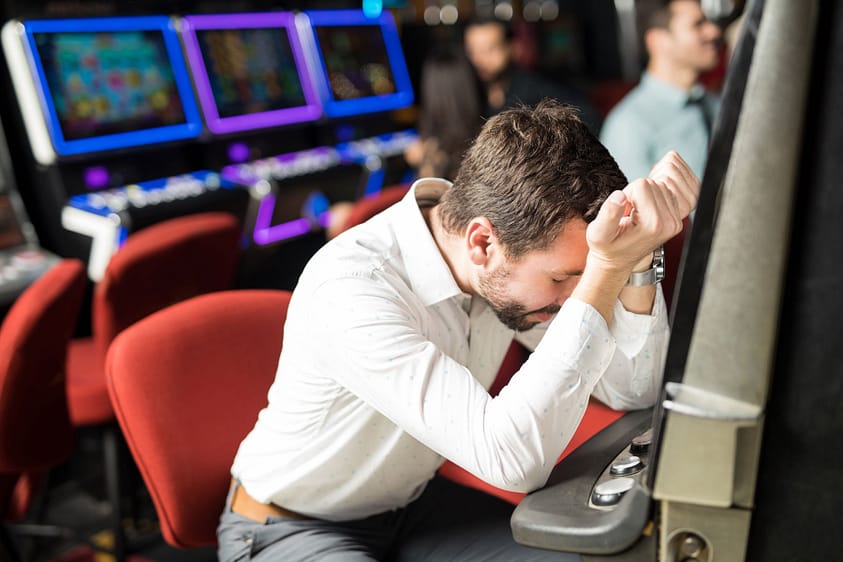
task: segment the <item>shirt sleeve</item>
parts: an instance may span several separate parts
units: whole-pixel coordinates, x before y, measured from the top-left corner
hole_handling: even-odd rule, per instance
[[[616,344],[613,356],[606,371],[596,384],[593,395],[613,409],[628,410],[650,407],[654,404],[660,392],[669,336],[667,309],[661,285],[657,285],[657,291],[651,314],[638,314],[627,311],[618,299],[615,303],[610,333]],[[516,334],[515,339],[531,350],[535,349],[547,332],[547,325],[539,325],[534,329]]]
[[[617,345],[609,366],[594,389],[594,396],[615,410],[627,410],[645,408],[653,405],[658,397],[660,391],[669,335],[669,327],[667,319],[667,309],[662,291],[661,285],[657,285],[657,291],[652,312],[648,315],[632,313],[624,308],[620,300],[616,301],[610,330],[616,341]]]
[[[542,486],[582,418],[590,394],[615,355],[616,343],[602,317],[591,307],[573,299],[564,304],[531,357],[499,395],[493,399],[465,367],[441,351],[426,334],[428,313],[421,305],[391,291],[389,282],[357,278],[347,278],[325,283],[314,293],[313,336],[326,343],[326,352],[314,358],[320,372],[329,373],[340,384],[426,446],[492,485],[508,490],[526,492]]]

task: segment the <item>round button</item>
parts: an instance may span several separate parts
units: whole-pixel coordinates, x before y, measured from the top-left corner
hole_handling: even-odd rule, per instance
[[[630,452],[636,455],[647,452],[652,442],[652,427],[643,433],[633,438],[630,444]]]
[[[631,455],[622,457],[613,463],[610,469],[610,474],[617,476],[629,475],[638,472],[644,468],[643,463],[639,457],[634,455]]]
[[[599,506],[611,506],[617,504],[625,493],[629,491],[634,485],[635,481],[631,478],[621,477],[623,478],[615,478],[604,482],[596,486],[592,493],[592,504]]]

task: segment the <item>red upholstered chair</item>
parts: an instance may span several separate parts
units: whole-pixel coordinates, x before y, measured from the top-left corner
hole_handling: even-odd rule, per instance
[[[290,293],[282,290],[259,289],[227,291],[196,297],[156,313],[128,328],[116,338],[109,351],[106,368],[109,391],[120,426],[153,500],[165,542],[182,548],[216,545],[216,528],[229,486],[231,464],[240,442],[254,425],[258,411],[266,404],[268,389],[273,381],[282,344],[283,330]]]
[[[669,311],[672,305],[674,290],[679,277],[679,267],[681,263],[682,255],[686,233],[690,224],[690,219],[686,218],[683,223],[683,230],[664,245],[666,268],[665,277],[662,283],[663,293]]]
[[[65,388],[65,368],[68,343],[75,329],[83,298],[86,279],[83,265],[79,260],[66,259],[55,265],[24,291],[13,304],[0,327],[0,520],[20,520],[30,507],[33,496],[49,470],[65,461],[71,453],[74,441],[74,429],[69,418]],[[4,553],[0,547],[0,559]]]
[[[339,224],[335,225],[331,230],[331,235],[335,236],[348,229],[367,220],[382,211],[401,200],[409,189],[410,184],[398,184],[381,189],[378,193],[358,200],[352,204],[347,214],[342,218],[338,218]]]
[[[233,288],[241,252],[240,237],[241,227],[235,216],[222,212],[209,212],[178,217],[150,226],[131,235],[110,261],[101,280],[95,285],[92,306],[92,337],[73,340],[69,348],[67,381],[68,403],[72,422],[77,427],[100,426],[103,430],[107,490],[114,513],[115,548],[121,558],[123,549],[122,539],[121,486],[119,482],[119,437],[107,388],[104,368],[106,351],[117,334],[140,319],[172,304],[200,294]]]

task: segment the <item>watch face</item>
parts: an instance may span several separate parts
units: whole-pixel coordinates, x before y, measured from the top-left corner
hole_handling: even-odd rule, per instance
[[[653,268],[655,271],[655,283],[659,282],[663,280],[666,274],[666,262],[665,257],[664,248],[665,247],[661,246],[654,251],[653,264]]]

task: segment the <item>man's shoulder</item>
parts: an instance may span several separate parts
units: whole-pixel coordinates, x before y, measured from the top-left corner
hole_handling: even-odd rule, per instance
[[[400,263],[398,247],[390,223],[384,217],[378,216],[343,233],[323,246],[310,258],[300,279],[300,283],[306,282],[317,285],[327,280],[349,278],[370,278],[375,270],[382,270],[387,263],[394,267]]]

